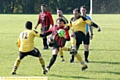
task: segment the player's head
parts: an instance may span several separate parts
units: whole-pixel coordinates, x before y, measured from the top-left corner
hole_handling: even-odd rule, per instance
[[[27,29],[30,29],[31,31],[32,27],[32,22],[31,21],[27,21],[25,25],[26,30]]]
[[[86,10],[86,6],[81,6],[80,9],[81,15],[85,16],[87,11]]]
[[[46,5],[45,4],[41,4],[41,11],[44,12],[46,11]]]
[[[59,27],[63,27],[65,24],[65,23],[64,19],[60,18],[57,20],[57,24]]]
[[[79,9],[77,8],[76,7],[73,11],[74,18],[75,16],[76,18],[79,17],[80,13]]]
[[[61,9],[59,7],[57,10],[57,14],[60,18],[63,14],[63,13]]]

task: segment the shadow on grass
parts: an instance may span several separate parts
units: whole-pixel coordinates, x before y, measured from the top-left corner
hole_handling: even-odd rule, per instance
[[[120,51],[119,49],[88,49],[91,51],[113,51],[111,52],[116,51]],[[80,51],[84,51],[84,49],[79,48]]]
[[[101,61],[90,61],[90,63],[97,63],[108,64],[120,64],[120,62],[113,62]]]
[[[97,51],[95,50],[100,51],[120,51],[119,49],[90,49],[90,51]],[[83,50],[84,50],[84,49],[83,48]]]
[[[49,74],[49,76],[53,76],[61,78],[70,78],[77,79],[75,78],[80,79],[80,78],[83,79],[92,79],[88,77],[78,76],[69,76],[71,75],[67,76],[60,75],[54,74]]]
[[[100,73],[107,73],[116,75],[120,75],[120,72],[116,72],[110,71],[87,71],[89,72]]]

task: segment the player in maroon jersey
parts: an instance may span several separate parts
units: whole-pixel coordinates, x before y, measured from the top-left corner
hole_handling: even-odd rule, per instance
[[[61,17],[58,21],[57,19],[57,25],[55,25],[50,29],[44,33],[44,36],[50,35],[51,33],[51,36],[48,40],[48,45],[52,47],[53,47],[52,52],[52,57],[49,63],[49,64],[46,69],[48,73],[48,71],[49,71],[51,67],[54,63],[56,61],[57,55],[59,51],[59,48],[63,48],[65,45],[66,40],[70,39],[69,32],[68,34],[68,29],[64,27],[65,23],[65,22]],[[61,29],[65,30],[66,34],[65,33],[65,37],[59,37],[57,33],[57,32],[60,28]]]
[[[48,10],[47,12],[46,6],[47,5],[43,4],[41,6],[41,12],[40,12],[38,21],[35,27],[36,30],[39,24],[41,24],[41,28],[39,29],[41,29],[41,33],[43,33],[49,29],[51,23],[52,27],[54,24],[52,16],[50,12]],[[43,42],[44,48],[42,49],[48,49],[47,40],[47,38],[45,37],[43,38]]]

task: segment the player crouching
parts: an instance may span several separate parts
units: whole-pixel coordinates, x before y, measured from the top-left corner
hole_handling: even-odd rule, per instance
[[[26,29],[22,32],[21,32],[19,37],[18,40],[17,45],[19,48],[19,55],[14,64],[14,67],[11,74],[14,75],[16,74],[16,70],[17,70],[20,63],[22,59],[28,55],[35,56],[33,57],[38,57],[39,59],[39,61],[41,65],[43,70],[43,74],[46,74],[45,65],[44,61],[39,50],[38,49],[34,47],[34,38],[37,37],[42,37],[39,35],[41,34],[36,31],[33,31],[32,28],[32,22],[28,21],[27,20],[25,27]]]

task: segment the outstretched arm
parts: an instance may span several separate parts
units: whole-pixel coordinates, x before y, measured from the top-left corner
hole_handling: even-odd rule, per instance
[[[101,30],[99,26],[95,23],[90,20],[86,19],[88,18],[82,17],[83,21],[86,21],[84,22],[90,26],[94,26],[92,27],[98,28],[98,32],[102,31]]]

